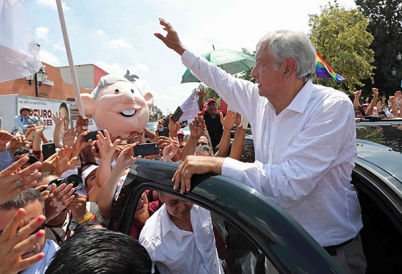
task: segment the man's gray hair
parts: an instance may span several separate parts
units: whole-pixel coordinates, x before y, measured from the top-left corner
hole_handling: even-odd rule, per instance
[[[44,201],[40,192],[33,188],[30,188],[22,192],[11,200],[10,200],[5,203],[0,205],[0,210],[8,211],[9,210],[15,209],[24,208],[29,204],[37,200],[41,203],[42,209],[44,212]]]
[[[300,78],[305,80],[303,81],[312,80],[314,76],[316,67],[316,51],[311,41],[306,34],[300,31],[282,30],[270,32],[260,39],[256,47],[258,52],[259,48],[264,52],[270,52],[275,59],[275,68],[278,69],[281,64],[288,58],[293,58],[296,62],[296,76]]]
[[[206,145],[200,145],[202,146],[197,146],[194,153],[195,154],[200,151],[202,152],[203,151],[209,152],[212,155],[210,156],[214,156],[214,154],[210,146]]]

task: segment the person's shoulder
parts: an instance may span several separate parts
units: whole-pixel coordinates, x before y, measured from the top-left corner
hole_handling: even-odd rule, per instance
[[[335,89],[334,88],[320,85],[314,85],[315,89],[315,92],[314,92],[316,95],[325,99],[331,99],[338,100],[343,101],[341,100],[346,100],[351,102],[350,98],[343,92]]]

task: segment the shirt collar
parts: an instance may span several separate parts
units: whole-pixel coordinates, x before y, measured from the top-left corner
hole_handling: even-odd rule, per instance
[[[311,80],[309,80],[298,93],[296,96],[288,106],[286,109],[292,110],[300,113],[304,113],[304,111],[305,111],[310,98],[315,88]]]

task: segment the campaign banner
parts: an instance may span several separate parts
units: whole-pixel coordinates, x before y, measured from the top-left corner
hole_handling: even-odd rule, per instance
[[[71,116],[70,111],[70,102],[66,101],[62,101],[43,99],[37,99],[34,97],[30,98],[26,97],[18,97],[17,102],[17,107],[18,115],[20,114],[19,111],[22,107],[27,107],[33,111],[29,114],[32,116],[36,111],[44,123],[45,127],[44,134],[49,140],[53,140],[53,134],[55,126],[52,116],[58,113],[63,119],[63,123],[62,130],[63,132],[69,129],[70,127]]]

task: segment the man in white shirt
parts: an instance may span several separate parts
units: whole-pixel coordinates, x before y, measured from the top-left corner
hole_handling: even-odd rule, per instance
[[[299,222],[331,255],[347,273],[364,273],[366,268],[366,263],[359,237],[359,232],[362,228],[361,211],[355,188],[350,182],[356,156],[354,111],[352,103],[346,95],[331,88],[315,85],[311,81],[315,73],[316,57],[314,46],[304,33],[292,31],[277,31],[269,33],[261,39],[257,45],[256,64],[251,73],[252,77],[256,79],[256,84],[236,78],[200,57],[193,54],[182,45],[176,32],[167,21],[159,19],[167,33],[166,37],[158,33],[154,35],[183,57],[182,62],[200,80],[219,94],[221,98],[250,122],[253,134],[256,161],[252,163],[243,163],[230,158],[187,156],[174,175],[175,188],[181,188],[181,192],[190,191],[190,179],[193,174],[212,172],[236,179],[264,194],[283,208]]]
[[[151,258],[153,266],[153,274],[155,271],[155,265],[160,273],[195,273],[199,274],[208,273],[224,273],[218,257],[211,218],[209,211],[191,203],[167,194],[160,193],[160,199],[164,203],[147,221],[140,234],[139,241],[147,250]]]

